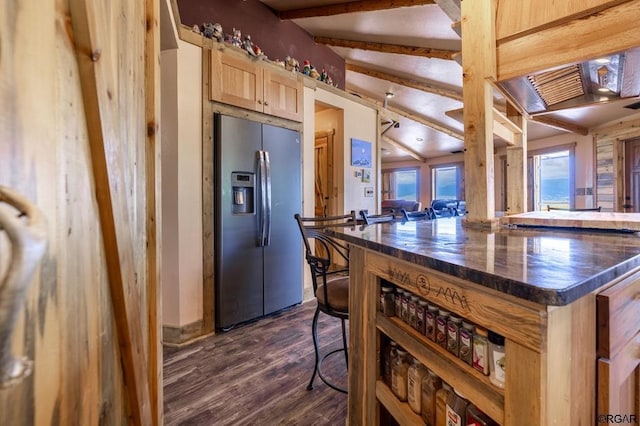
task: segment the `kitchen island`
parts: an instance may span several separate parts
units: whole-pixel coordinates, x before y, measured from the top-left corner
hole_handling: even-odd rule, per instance
[[[632,232],[527,228],[502,228],[492,231],[463,227],[460,218],[442,218],[434,221],[398,222],[331,230],[331,234],[352,244],[350,259],[349,425],[380,425],[380,408],[384,407],[400,424],[423,424],[419,415],[414,414],[407,404],[398,400],[380,377],[381,341],[389,337],[496,421],[505,425],[568,425],[605,423],[599,415],[638,414],[638,356],[640,345],[640,237]],[[504,388],[497,387],[485,376],[439,346],[396,317],[385,317],[378,309],[380,285],[383,279],[463,318],[505,337],[506,373]]]

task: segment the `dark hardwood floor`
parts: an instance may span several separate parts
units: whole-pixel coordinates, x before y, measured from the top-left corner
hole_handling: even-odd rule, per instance
[[[306,389],[313,370],[314,354],[311,333],[311,324],[316,302],[311,301],[257,321],[201,340],[180,348],[164,347],[164,409],[166,425],[345,425],[348,396],[329,388],[317,377],[312,391]],[[341,346],[340,320],[321,314],[318,326],[322,353]],[[341,352],[328,358],[323,367],[324,373],[342,386],[347,386],[346,366]]]

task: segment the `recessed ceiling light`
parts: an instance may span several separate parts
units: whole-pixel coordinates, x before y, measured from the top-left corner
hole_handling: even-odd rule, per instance
[[[595,62],[599,64],[605,64],[610,63],[610,58],[600,58],[595,60]]]
[[[386,98],[392,98],[396,95],[392,92],[386,92],[385,94]]]
[[[416,139],[417,142],[422,142],[423,140],[424,139],[419,137],[417,138]]]

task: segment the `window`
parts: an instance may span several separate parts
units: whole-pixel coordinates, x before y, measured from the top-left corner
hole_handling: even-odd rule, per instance
[[[547,206],[566,208],[570,208],[574,206],[574,200],[572,196],[574,183],[573,180],[573,147],[562,146],[550,149],[531,152],[529,160],[529,177],[531,181],[529,194],[532,205],[530,210],[547,210]]]
[[[464,199],[463,183],[463,171],[462,164],[450,164],[446,165],[432,166],[432,199]]]
[[[402,169],[383,170],[382,175],[383,190],[382,191],[383,199],[400,199],[410,201],[418,201],[419,189],[419,168],[404,168]]]

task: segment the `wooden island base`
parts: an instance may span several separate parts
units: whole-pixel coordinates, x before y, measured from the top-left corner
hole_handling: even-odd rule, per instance
[[[607,424],[605,414],[628,414],[640,419],[638,411],[640,346],[640,268],[634,266],[593,290],[565,304],[535,302],[406,260],[373,247],[354,231],[341,236],[352,244],[350,259],[351,280],[350,307],[348,425],[380,425],[382,407],[402,425],[424,425],[422,419],[412,411],[407,403],[399,401],[381,377],[381,344],[388,336],[489,416],[502,425],[584,425]],[[467,320],[504,336],[507,369],[504,389],[498,388],[485,376],[396,317],[388,317],[379,311],[380,284],[383,279]],[[487,253],[486,265],[489,272],[496,259]],[[613,319],[622,315],[624,323]],[[374,240],[362,232],[368,242]]]

